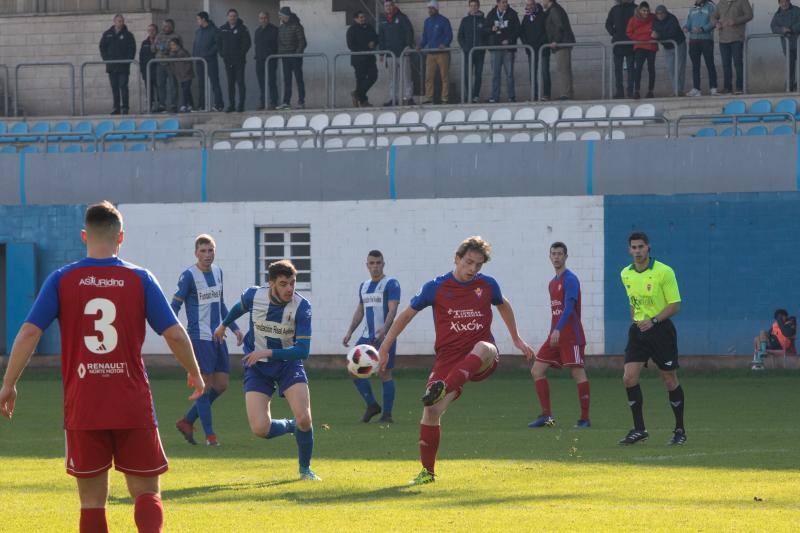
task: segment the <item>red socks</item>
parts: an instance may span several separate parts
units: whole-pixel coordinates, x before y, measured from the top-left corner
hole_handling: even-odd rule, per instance
[[[451,370],[445,380],[446,388],[448,392],[460,389],[481,367],[483,363],[480,357],[474,354],[469,354],[460,364]]]
[[[79,529],[80,533],[108,533],[108,529],[105,512],[105,508],[81,508]]]
[[[161,533],[163,525],[163,509],[160,495],[153,493],[147,493],[139,495],[135,500],[134,518],[139,533]]]
[[[582,420],[589,420],[590,391],[589,383],[587,380],[586,382],[578,383],[577,386]]]
[[[440,440],[440,426],[433,426],[420,424],[420,438],[419,442],[420,450],[420,456],[423,467],[430,473],[434,473],[435,463]]]
[[[549,384],[546,378],[535,380],[535,385],[536,391],[542,410],[542,415],[547,416],[551,416],[551,408],[550,397]]]

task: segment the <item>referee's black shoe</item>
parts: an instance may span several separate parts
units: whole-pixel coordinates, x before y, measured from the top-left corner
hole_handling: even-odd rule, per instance
[[[687,439],[685,431],[682,427],[675,429],[672,437],[667,444],[669,446],[681,446],[685,444]]]
[[[369,423],[372,418],[382,412],[382,408],[376,403],[368,406],[367,407],[365,412],[360,421],[364,423]]]
[[[646,441],[649,437],[648,431],[644,430],[631,429],[628,433],[625,438],[622,439],[617,443],[624,446]]]

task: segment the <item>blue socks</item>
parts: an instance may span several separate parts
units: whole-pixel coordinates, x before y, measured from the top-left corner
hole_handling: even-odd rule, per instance
[[[314,440],[313,433],[313,427],[306,431],[298,429],[294,432],[298,447],[298,455],[299,465],[301,469],[306,469],[310,467],[311,458],[313,450],[313,444]]]
[[[270,439],[278,437],[288,433],[294,433],[296,426],[294,420],[284,419],[273,419],[271,422],[270,428],[265,438]]]
[[[383,387],[383,416],[389,416],[392,414],[393,404],[395,396],[395,383],[393,379],[392,380],[384,381],[382,385]]]
[[[199,416],[204,431],[206,435],[214,434],[212,424],[211,404],[221,395],[215,389],[210,388],[207,392],[197,399],[185,416],[185,418],[189,423],[193,424]]]
[[[363,378],[354,378],[353,382],[356,388],[368,407],[377,404],[377,402],[373,394],[371,386],[369,379]]]

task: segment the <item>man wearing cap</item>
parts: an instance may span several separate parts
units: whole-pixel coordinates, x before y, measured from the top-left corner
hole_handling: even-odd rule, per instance
[[[280,26],[278,32],[278,54],[300,54],[305,51],[307,44],[304,29],[298,16],[292,12],[288,5],[279,9]],[[282,58],[284,85],[283,104],[277,108],[284,110],[289,109],[292,95],[292,74],[294,74],[297,86],[298,96],[298,107],[301,109],[305,107],[305,88],[302,69],[303,57],[290,57]]]
[[[673,87],[676,83],[675,74],[675,58],[677,53],[677,90],[679,96],[684,96],[686,58],[686,38],[677,17],[668,11],[664,5],[657,5],[655,12],[655,20],[653,24],[652,38],[661,41],[665,56],[667,68]],[[677,46],[664,41],[676,41]]]
[[[425,21],[422,39],[418,49],[435,50],[449,47],[453,37],[452,28],[448,19],[439,13],[439,1],[431,0],[427,3],[429,16]],[[449,68],[450,56],[449,52],[427,52],[426,58],[425,96],[422,103],[432,103],[434,92],[434,83],[437,70],[440,77],[442,87],[441,92],[442,103],[447,103],[449,99]]]

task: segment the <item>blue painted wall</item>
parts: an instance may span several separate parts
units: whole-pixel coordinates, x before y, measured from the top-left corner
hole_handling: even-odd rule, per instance
[[[782,306],[796,316],[800,311],[800,285],[797,274],[800,257],[798,238],[800,232],[800,192],[706,195],[644,196],[605,196],[605,326],[606,354],[623,354],[630,321],[628,303],[618,274],[631,261],[627,253],[627,237],[633,229],[645,231],[651,239],[652,256],[674,267],[683,299],[681,312],[675,321],[679,338],[679,349],[682,354],[752,354],[752,340],[759,330],[771,325],[773,310]]]
[[[83,226],[84,205],[64,205],[60,206],[0,206],[0,243],[35,243],[36,254],[37,288],[41,286],[48,275],[65,264],[75,261],[85,256],[85,248],[80,239],[80,231]],[[60,353],[60,343],[57,324],[53,324],[45,333],[37,353],[54,354]],[[7,264],[8,269],[14,268],[12,264]],[[11,296],[12,291],[6,293]]]

